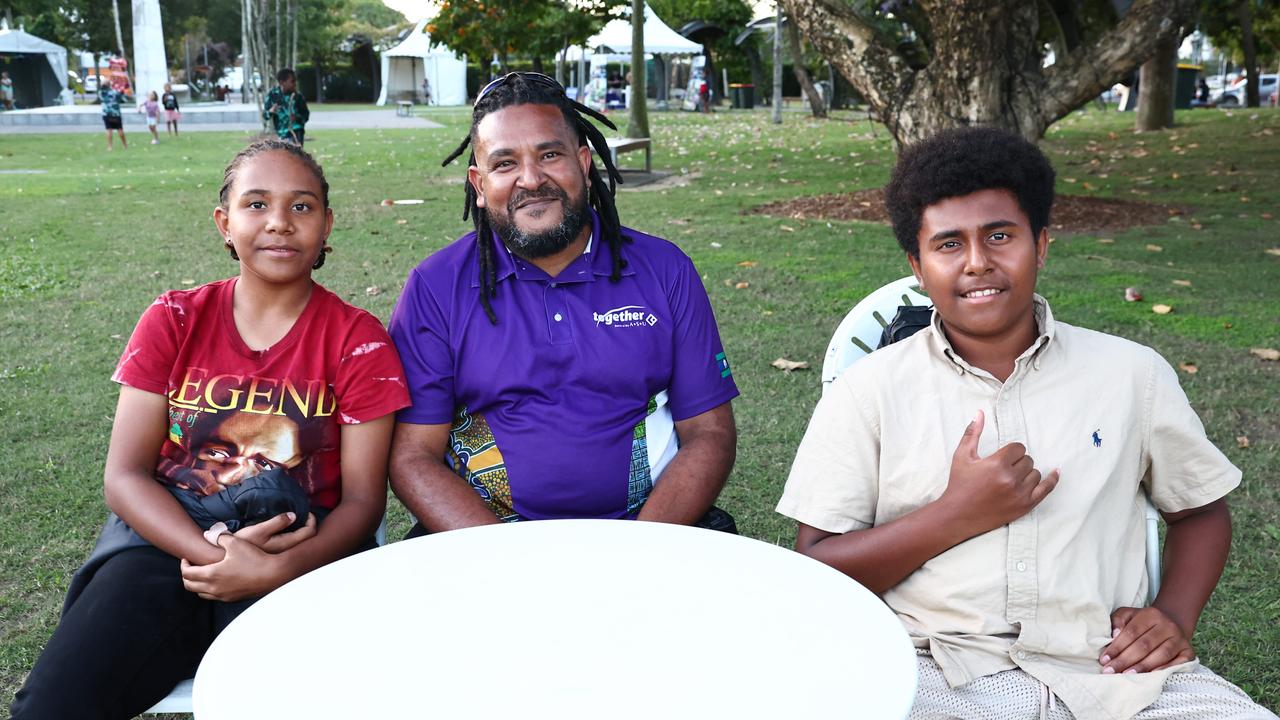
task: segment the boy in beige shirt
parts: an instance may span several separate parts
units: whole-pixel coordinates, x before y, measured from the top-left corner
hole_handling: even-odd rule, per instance
[[[1208,441],[1169,364],[1147,346],[1058,322],[1034,287],[1046,257],[1055,172],[1036,146],[1013,134],[988,127],[946,131],[904,150],[885,193],[896,236],[921,287],[935,304],[931,326],[858,362],[833,383],[816,408],[777,510],[798,521],[797,550],[837,568],[879,594],[905,624],[919,654],[919,687],[912,718],[1276,718],[1234,686],[1197,664],[1190,638],[1225,564],[1232,529],[1224,496],[1239,484],[1240,472]],[[1146,606],[1144,495],[1149,496],[1168,524],[1161,589],[1152,605]]]

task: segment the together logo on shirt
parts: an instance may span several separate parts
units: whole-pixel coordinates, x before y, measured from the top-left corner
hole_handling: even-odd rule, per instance
[[[602,313],[593,313],[593,319],[598,327],[602,324],[613,327],[655,326],[659,319],[651,313],[646,312],[644,306],[630,305],[609,310]]]

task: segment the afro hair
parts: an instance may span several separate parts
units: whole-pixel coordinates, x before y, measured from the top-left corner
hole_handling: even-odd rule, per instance
[[[963,127],[943,131],[903,149],[885,191],[885,200],[896,238],[902,249],[912,257],[919,258],[918,236],[924,211],[929,206],[951,197],[960,197],[987,189],[1003,189],[1012,193],[1029,220],[1034,237],[1048,225],[1054,195],[1055,173],[1047,158],[1033,143],[1010,131],[988,127]]]

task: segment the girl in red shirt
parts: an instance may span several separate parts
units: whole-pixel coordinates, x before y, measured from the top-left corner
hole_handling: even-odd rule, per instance
[[[409,404],[398,358],[380,321],[313,282],[312,272],[323,265],[333,221],[324,174],[312,157],[295,144],[267,138],[241,151],[227,168],[213,220],[240,272],[237,277],[162,295],[143,314],[112,378],[122,385],[104,472],[105,497],[112,514],[89,561],[73,578],[60,623],[11,707],[12,718],[130,718],[149,708],[181,680],[192,676],[201,657],[218,632],[252,601],[301,574],[369,546],[385,507],[387,458],[395,411]],[[239,508],[249,485],[271,478],[305,497],[303,511],[199,524],[191,504]],[[264,639],[264,646],[250,651],[288,653],[288,638]]]

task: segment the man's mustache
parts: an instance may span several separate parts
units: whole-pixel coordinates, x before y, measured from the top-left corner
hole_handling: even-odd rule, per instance
[[[558,200],[562,203],[567,203],[568,199],[567,194],[563,190],[553,187],[548,187],[530,191],[520,191],[509,199],[507,206],[507,211],[509,216],[514,213],[519,206],[525,203],[533,200],[548,199],[554,199]]]

